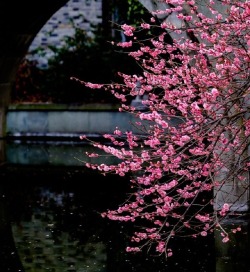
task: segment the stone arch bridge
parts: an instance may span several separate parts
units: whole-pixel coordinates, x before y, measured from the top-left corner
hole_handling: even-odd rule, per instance
[[[26,54],[33,40],[37,34],[54,13],[66,4],[70,0],[25,0],[21,1],[17,0],[1,0],[0,3],[0,139],[5,137],[5,114],[10,100],[10,96],[14,81],[15,81],[16,73],[21,61]],[[110,16],[110,7],[114,1],[102,0],[102,21],[104,26],[104,30],[108,30],[108,24]],[[98,0],[90,0],[94,2]],[[88,0],[86,0],[87,5]]]
[[[5,115],[10,99],[10,95],[15,78],[17,70],[21,61],[26,54],[33,40],[39,31],[54,13],[66,4],[70,0],[21,0],[1,0],[0,3],[0,139],[5,137]],[[117,0],[102,0],[102,21],[104,31],[110,31],[109,23],[112,19],[111,7],[115,4]],[[159,9],[167,9],[168,4],[155,0],[138,0],[147,10],[151,11]],[[172,14],[172,16],[163,17],[159,16],[159,19],[173,23],[178,23],[178,19],[176,19],[176,14]],[[99,1],[97,0],[85,0],[86,4],[92,1]],[[217,0],[218,8],[222,8],[219,4]],[[208,0],[204,0],[204,2],[208,2]],[[0,154],[1,152],[1,145],[0,147]]]
[[[0,3],[0,115],[0,137],[4,137],[5,117],[5,112],[8,105],[9,104],[10,94],[17,70],[21,60],[25,56],[30,45],[36,35],[49,18],[61,7],[66,4],[69,0],[37,0],[39,1],[25,0],[21,1],[15,0],[2,0]]]

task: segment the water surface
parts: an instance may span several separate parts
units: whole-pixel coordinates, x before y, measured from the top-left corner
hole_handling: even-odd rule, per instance
[[[81,156],[88,147],[71,144],[55,143],[9,143],[7,153],[8,162],[0,168],[2,200],[1,211],[3,208],[5,221],[9,223],[1,231],[1,253],[0,271],[43,272],[47,271],[56,272],[133,272],[171,272],[175,271],[200,272],[250,272],[249,260],[250,252],[249,226],[248,221],[244,221],[246,231],[244,236],[237,239],[234,246],[226,248],[216,244],[216,235],[199,239],[175,239],[173,244],[174,256],[166,260],[162,257],[158,257],[149,253],[137,254],[126,253],[125,248],[128,244],[132,226],[111,221],[100,216],[101,211],[115,208],[126,199],[129,192],[128,179],[112,175],[104,177],[98,173],[86,169],[75,157]],[[68,160],[58,159],[60,155]]]

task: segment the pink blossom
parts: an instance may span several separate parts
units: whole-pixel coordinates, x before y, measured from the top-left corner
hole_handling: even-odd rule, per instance
[[[165,2],[168,8],[152,12],[151,24],[144,22],[136,27],[125,24],[120,27],[126,36],[133,40],[118,43],[142,70],[137,73],[131,70],[128,74],[119,73],[120,83],[97,85],[80,81],[90,88],[103,87],[122,102],[119,111],[130,115],[132,130],[123,132],[116,127],[113,134],[102,135],[109,144],[98,143],[94,141],[89,141],[93,146],[118,159],[119,162],[109,165],[104,160],[98,164],[86,162],[86,167],[100,171],[104,174],[108,172],[123,176],[128,175],[130,188],[129,194],[124,202],[115,209],[101,214],[109,219],[133,223],[138,228],[131,240],[132,243],[137,243],[139,247],[128,247],[127,252],[136,252],[148,246],[152,248],[160,254],[165,252],[166,256],[172,256],[172,250],[168,249],[167,241],[172,235],[185,234],[183,230],[188,230],[188,234],[193,238],[206,236],[215,227],[220,225],[215,223],[230,212],[230,205],[225,199],[221,209],[217,211],[212,211],[217,199],[223,191],[229,180],[244,185],[250,166],[247,153],[250,133],[250,125],[248,113],[250,100],[249,91],[249,51],[250,43],[249,20],[250,10],[248,1],[238,1],[237,5],[225,0],[225,12],[221,13],[213,1],[209,1],[201,10],[195,1],[171,0]],[[129,101],[139,95],[145,97],[142,101],[143,109],[137,109],[130,105]],[[168,15],[172,16],[157,25],[155,18]],[[222,232],[222,242],[229,242],[229,236]],[[142,40],[135,35],[141,32],[146,33]],[[245,195],[236,195],[231,199],[244,199]],[[172,37],[172,43],[165,42],[168,34]],[[207,196],[214,188],[217,195]],[[233,227],[231,231],[235,234],[240,228]],[[86,154],[91,157],[98,153]],[[153,32],[156,25],[157,31]]]
[[[88,87],[94,89],[99,89],[103,87],[103,84],[95,84],[88,82],[85,83],[86,87]]]
[[[126,250],[128,252],[137,252],[141,251],[139,247],[127,247]]]
[[[150,29],[150,24],[144,23],[143,24],[142,22],[141,27],[145,29]]]
[[[204,215],[197,214],[195,217],[197,219],[201,221],[201,222],[205,222],[210,221],[210,218],[208,214]]]
[[[132,41],[128,41],[130,42],[119,42],[117,45],[124,48],[129,47],[133,46],[132,45]]]
[[[133,36],[133,33],[135,29],[134,27],[126,24],[124,24],[120,27],[124,30],[124,34],[128,36]]]
[[[229,237],[227,236],[223,238],[222,241],[223,243],[227,243],[229,241]]]
[[[163,242],[159,242],[156,248],[156,252],[157,251],[161,253],[165,251],[165,243]]]
[[[230,205],[228,203],[224,203],[222,208],[219,213],[220,213],[221,216],[225,216],[228,212],[230,208]]]
[[[167,257],[171,257],[173,254],[172,250],[170,249],[168,249],[167,252]]]

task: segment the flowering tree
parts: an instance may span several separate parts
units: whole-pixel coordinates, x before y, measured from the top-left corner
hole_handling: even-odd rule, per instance
[[[128,251],[140,251],[146,245],[152,247],[160,254],[172,255],[171,246],[172,237],[179,235],[187,235],[192,237],[205,236],[216,228],[220,228],[223,242],[229,241],[229,234],[219,222],[228,215],[235,215],[248,210],[249,181],[248,176],[250,163],[248,150],[250,130],[249,110],[250,72],[250,2],[228,0],[214,1],[201,1],[202,5],[194,1],[166,0],[162,10],[153,10],[151,22],[144,22],[137,26],[121,25],[122,30],[127,37],[127,41],[116,44],[128,50],[129,56],[134,58],[142,70],[141,74],[120,74],[123,83],[106,85],[87,82],[81,82],[93,89],[101,88],[112,93],[121,100],[120,111],[125,111],[135,115],[136,133],[120,131],[118,126],[112,135],[102,135],[111,142],[112,146],[92,141],[94,146],[120,159],[120,163],[114,165],[87,163],[88,167],[99,170],[104,174],[112,172],[121,176],[129,175],[131,184],[131,194],[126,202],[115,210],[106,211],[102,215],[112,220],[133,222],[135,229]],[[128,97],[144,97],[141,108],[127,102]],[[240,226],[235,226],[232,232],[240,231]],[[87,154],[91,157],[99,156],[97,154]],[[138,34],[145,39],[137,38]]]

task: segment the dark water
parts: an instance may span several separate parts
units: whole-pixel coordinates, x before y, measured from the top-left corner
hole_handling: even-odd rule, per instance
[[[2,222],[0,231],[0,272],[14,271],[31,272],[129,272],[170,272],[175,271],[186,272],[246,272],[250,271],[249,259],[250,255],[250,239],[247,230],[231,247],[221,247],[216,244],[216,236],[212,235],[209,237],[193,240],[176,239],[173,243],[174,256],[167,261],[163,258],[144,253],[140,254],[133,254],[125,252],[132,226],[104,219],[99,215],[104,210],[116,208],[125,199],[129,191],[128,180],[111,175],[106,177],[102,176],[96,172],[88,171],[82,166],[65,166],[48,163],[38,164],[22,163],[14,163],[10,161],[1,167],[1,214]],[[250,229],[249,224],[245,222],[246,230]],[[28,144],[25,149],[28,155],[29,148]],[[63,154],[63,144],[61,150]]]

